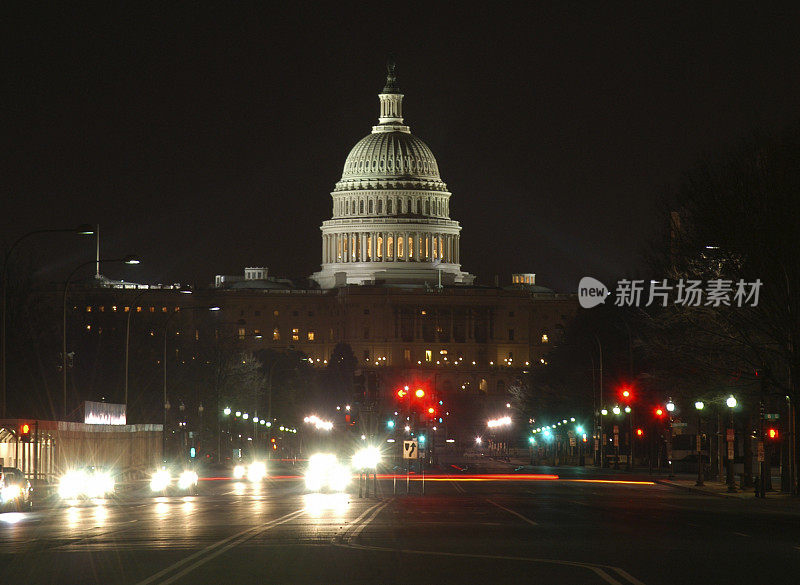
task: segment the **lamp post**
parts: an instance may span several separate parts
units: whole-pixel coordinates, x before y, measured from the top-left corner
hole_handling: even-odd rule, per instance
[[[168,316],[164,324],[163,339],[163,417],[162,440],[162,459],[166,462],[166,443],[167,421],[167,413],[170,407],[167,397],[167,339],[168,325],[171,320],[184,309],[197,310],[207,309],[210,311],[217,311],[221,308],[217,306],[190,306],[188,307],[177,307],[175,311]]]
[[[67,298],[69,285],[72,278],[80,269],[88,265],[97,263],[98,261],[92,260],[83,263],[77,266],[68,276],[65,281],[63,295],[62,332],[62,381],[63,403],[63,417],[66,422],[67,415],[67,354],[66,347],[67,329],[66,325],[67,305]],[[122,263],[130,265],[137,265],[141,262],[137,256],[129,255],[122,258],[110,259],[100,259],[99,263]]]
[[[675,478],[674,471],[672,437],[673,413],[675,410],[675,405],[670,397],[666,404],[666,408],[668,412],[668,436],[667,453],[669,469],[669,473],[668,477],[671,479]]]
[[[698,474],[696,484],[696,486],[704,486],[703,474],[702,451],[701,415],[704,405],[702,401],[695,402],[695,406],[697,413],[697,446],[698,468]]]
[[[734,439],[735,435],[733,413],[734,408],[737,406],[737,399],[731,395],[726,400],[726,405],[729,409],[729,427],[727,431],[727,445],[728,457],[727,478],[728,492],[733,493],[737,492],[735,485],[733,465],[734,465]]]
[[[88,224],[82,224],[76,228],[54,229],[47,229],[31,231],[23,235],[13,242],[6,252],[4,257],[2,271],[2,304],[0,312],[2,323],[0,326],[0,419],[6,417],[6,318],[7,292],[7,276],[8,264],[12,251],[24,240],[33,235],[48,233],[73,233],[77,235],[94,235],[94,229]]]

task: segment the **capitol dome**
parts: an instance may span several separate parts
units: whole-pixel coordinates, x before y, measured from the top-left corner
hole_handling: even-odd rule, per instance
[[[390,64],[385,87],[378,95],[380,104],[378,124],[349,151],[341,176],[332,193],[332,218],[322,224],[322,269],[310,277],[323,288],[348,285],[385,283],[418,285],[471,284],[475,277],[460,270],[460,224],[449,217],[450,194],[440,176],[437,162],[429,147],[420,139],[412,135],[408,126],[403,123],[401,94],[394,74],[394,65]]]
[[[345,162],[341,181],[364,180],[376,179],[380,180],[393,179],[405,179],[440,180],[438,165],[429,147],[421,140],[408,132],[401,131],[383,132],[378,131],[370,134],[358,142],[351,150]]]

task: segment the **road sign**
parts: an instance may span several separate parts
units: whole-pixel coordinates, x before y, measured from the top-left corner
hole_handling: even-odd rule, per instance
[[[676,421],[672,423],[672,427],[681,428],[686,427],[688,423],[684,422]]]
[[[764,417],[767,420],[776,420],[780,418],[780,415],[777,413],[768,413],[770,414],[765,414]]]
[[[418,440],[405,440],[403,443],[403,459],[418,459],[419,455]]]
[[[571,447],[575,447],[577,443],[576,440],[576,438],[574,436],[569,438],[570,445]]]

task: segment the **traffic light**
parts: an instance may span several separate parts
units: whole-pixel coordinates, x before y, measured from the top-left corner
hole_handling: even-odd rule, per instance
[[[769,440],[778,440],[779,436],[779,433],[777,429],[773,428],[769,428],[766,433]]]
[[[661,407],[657,407],[655,410],[655,415],[660,418],[661,417],[664,415],[664,412],[662,408]]]
[[[408,387],[407,387],[399,389],[396,393],[398,397],[398,398],[403,399],[408,393]]]
[[[393,429],[395,427],[395,423],[394,420],[388,420],[387,422],[387,426],[389,429]]]
[[[428,414],[433,415],[435,415],[435,409],[433,407],[429,407],[428,410]]]
[[[620,396],[621,400],[626,401],[630,401],[633,397],[632,391],[631,387],[627,385],[623,385],[620,390]]]
[[[638,437],[642,437],[644,433],[643,430],[644,429],[638,428],[636,430],[636,434]]]
[[[418,388],[415,392],[415,396],[420,399],[425,397],[425,392],[422,388]]]
[[[24,423],[20,425],[20,437],[23,442],[29,442],[32,440],[31,433],[31,428],[28,423]]]

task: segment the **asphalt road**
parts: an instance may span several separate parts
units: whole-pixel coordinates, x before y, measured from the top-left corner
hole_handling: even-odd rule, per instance
[[[713,584],[800,583],[800,502],[742,501],[686,492],[651,483],[613,483],[614,479],[647,481],[647,477],[611,476],[560,468],[538,472],[559,474],[559,480],[469,475],[456,470],[425,481],[425,496],[418,480],[410,483],[411,495],[405,495],[405,480],[399,479],[395,496],[393,479],[379,481],[379,497],[361,498],[353,486],[348,494],[306,494],[299,479],[267,479],[261,486],[229,480],[202,481],[198,496],[152,497],[144,487],[133,488],[105,502],[49,503],[32,512],[0,514],[0,584],[103,584],[296,583],[533,583],[643,585],[696,583]]]

